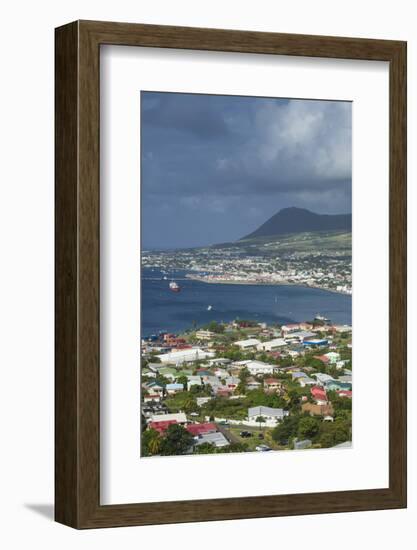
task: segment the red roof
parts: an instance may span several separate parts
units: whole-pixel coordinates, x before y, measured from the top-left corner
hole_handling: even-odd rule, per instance
[[[188,425],[186,429],[194,436],[198,435],[217,431],[217,426],[213,423],[201,423],[199,424],[192,424]]]
[[[149,423],[149,427],[156,430],[157,431],[161,434],[166,431],[166,430],[169,426],[173,424],[177,424],[177,420],[168,420],[166,421],[154,421]]]
[[[277,379],[273,378],[268,378],[264,380],[264,383],[269,384],[267,385],[274,384],[279,384],[279,381]]]
[[[350,390],[338,390],[337,393],[340,397],[352,397],[352,391]]]
[[[314,398],[320,400],[327,401],[327,395],[325,390],[317,386],[313,386],[311,389],[311,393]]]
[[[323,355],[324,356],[314,356],[314,358],[319,360],[323,362],[324,363],[329,363],[329,361],[330,361],[328,357]]]

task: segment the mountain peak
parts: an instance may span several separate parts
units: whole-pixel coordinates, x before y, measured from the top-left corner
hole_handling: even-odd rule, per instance
[[[254,238],[304,232],[327,231],[338,230],[351,231],[352,220],[351,219],[351,214],[340,214],[336,215],[324,214],[318,214],[306,209],[293,206],[281,209],[253,232],[241,239],[242,240]]]

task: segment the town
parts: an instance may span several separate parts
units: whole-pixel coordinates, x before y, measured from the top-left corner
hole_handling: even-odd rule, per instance
[[[302,233],[257,239],[251,239],[207,247],[166,251],[144,251],[142,255],[142,267],[160,270],[167,273],[180,270],[189,278],[209,283],[226,284],[295,284],[352,295],[351,243],[351,233],[339,232],[318,232],[316,233]]]
[[[195,454],[250,452],[264,452],[274,450],[296,450],[351,446],[352,430],[352,326],[335,324],[319,314],[315,319],[283,325],[269,325],[248,320],[238,320],[228,323],[212,322],[205,326],[188,330],[181,334],[160,333],[143,337],[141,345],[141,457]]]

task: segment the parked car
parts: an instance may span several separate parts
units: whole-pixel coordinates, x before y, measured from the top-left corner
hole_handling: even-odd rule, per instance
[[[256,451],[263,452],[264,452],[272,450],[270,447],[264,444],[263,444],[256,446]]]
[[[264,439],[264,434],[263,433],[259,433],[258,436],[259,439]]]
[[[245,438],[252,437],[252,433],[248,431],[241,431],[239,435],[243,438]]]

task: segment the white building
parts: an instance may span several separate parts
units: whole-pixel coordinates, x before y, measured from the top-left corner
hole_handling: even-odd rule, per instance
[[[178,366],[188,362],[193,362],[198,360],[202,360],[213,357],[214,353],[210,352],[206,352],[199,348],[194,348],[188,349],[174,351],[156,356],[161,360],[162,363],[169,364],[173,364]]]
[[[250,339],[239,341],[237,341],[233,344],[239,347],[243,350],[255,348],[260,344],[260,340],[253,338],[248,338]]]
[[[323,373],[314,373],[313,372],[312,377],[315,377],[317,381],[317,384],[324,386],[326,383],[327,382],[333,381],[333,379],[330,375]]]
[[[187,422],[187,418],[185,414],[186,413],[175,413],[171,414],[160,414],[152,415],[150,419],[151,422],[157,422],[164,421],[162,422],[171,421],[175,421],[179,424],[186,424]]]
[[[210,340],[214,338],[215,337],[215,333],[208,330],[205,330],[201,329],[203,330],[198,330],[195,335],[197,339],[202,340]]]
[[[329,352],[323,355],[329,359],[329,363],[331,364],[334,364],[338,362],[340,359],[340,354],[336,352]]]
[[[288,416],[289,413],[283,409],[279,408],[274,408],[262,406],[258,406],[256,407],[252,407],[248,409],[248,418],[249,422],[257,422],[258,417],[263,417],[265,420],[265,425],[270,427],[275,426],[286,416]]]
[[[273,351],[285,346],[286,346],[286,343],[284,339],[280,338],[277,338],[272,340],[258,344],[257,349],[260,351]]]
[[[245,366],[249,371],[251,375],[266,374],[272,374],[278,370],[278,366],[268,364],[260,361],[254,360],[253,361],[249,361]]]

